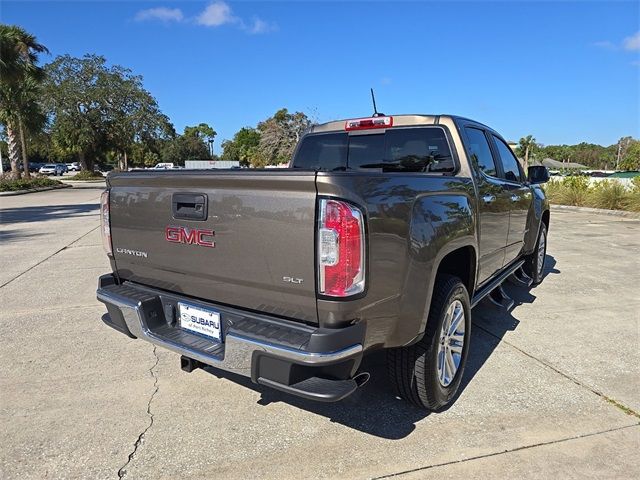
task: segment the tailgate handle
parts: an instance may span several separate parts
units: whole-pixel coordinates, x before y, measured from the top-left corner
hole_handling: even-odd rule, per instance
[[[207,220],[207,196],[203,194],[175,193],[172,197],[172,213],[174,219],[199,220]]]

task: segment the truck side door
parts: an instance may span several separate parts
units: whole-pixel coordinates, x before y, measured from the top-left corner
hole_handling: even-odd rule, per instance
[[[504,182],[499,176],[498,163],[495,159],[490,146],[488,134],[484,129],[474,126],[465,126],[464,130],[467,138],[467,147],[470,159],[476,172],[476,178],[478,190],[479,230],[479,259],[478,284],[481,284],[491,277],[503,267],[509,227],[510,194]]]
[[[510,211],[509,228],[505,252],[505,264],[509,263],[518,257],[524,245],[528,227],[527,217],[532,203],[532,196],[530,188],[526,183],[526,178],[520,164],[509,146],[499,137],[493,134],[491,136],[493,141],[496,155],[500,162],[501,171],[500,176],[505,180],[504,185],[509,193]]]

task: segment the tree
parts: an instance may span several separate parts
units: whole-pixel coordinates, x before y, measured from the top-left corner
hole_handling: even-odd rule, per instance
[[[631,136],[630,136],[620,138],[616,146],[616,168],[620,168],[620,164],[621,160],[625,158],[627,155],[628,150],[634,140]]]
[[[214,140],[217,135],[216,131],[206,123],[200,123],[199,125],[192,127],[185,127],[184,134],[185,136],[194,137],[202,140],[207,142],[209,146],[209,150],[210,156],[213,155],[213,146]]]
[[[201,124],[194,127],[186,126],[183,135],[179,135],[172,140],[164,143],[160,154],[162,162],[170,162],[179,165],[184,165],[185,160],[208,160],[212,158],[209,148],[207,144],[207,140],[214,137],[216,132],[205,124]]]
[[[631,170],[636,171],[640,170],[640,141],[634,139],[630,139],[626,148],[625,153],[618,167],[623,170]]]
[[[131,70],[120,66],[107,66],[105,57],[89,54],[80,59],[66,55],[57,57],[51,64],[46,66],[47,78],[45,85],[45,104],[50,117],[53,148],[62,155],[76,155],[83,169],[92,170],[97,157],[105,157],[110,150],[116,152],[121,168],[128,168],[128,157],[136,143],[148,144],[157,140],[170,138],[176,134],[167,117],[161,113],[156,100],[143,88],[142,77],[131,74]]]
[[[232,140],[227,140],[222,143],[223,152],[221,158],[223,160],[239,161],[242,166],[256,165],[259,164],[258,157],[258,149],[260,142],[260,132],[253,128],[247,127],[243,127],[235,134]]]
[[[309,127],[311,123],[308,117],[303,112],[297,112],[291,115],[285,107],[275,113],[273,117],[259,123],[257,128],[260,133],[260,141],[256,157],[257,163],[276,164],[285,163],[291,160],[294,149],[302,135]]]
[[[529,158],[535,154],[538,149],[538,145],[535,138],[531,135],[527,135],[529,136],[523,137],[519,140],[519,144],[516,150],[517,156],[524,159],[524,165],[523,165],[525,172],[528,170],[529,162]]]
[[[25,177],[29,177],[28,157],[26,152],[25,131],[28,127],[35,128],[40,122],[35,121],[40,118],[37,100],[38,92],[38,85],[42,80],[44,73],[38,65],[38,54],[49,52],[44,45],[38,43],[35,37],[18,26],[0,25],[0,120],[5,126],[8,139],[11,168],[14,179],[19,177],[18,161],[22,151],[23,168]]]

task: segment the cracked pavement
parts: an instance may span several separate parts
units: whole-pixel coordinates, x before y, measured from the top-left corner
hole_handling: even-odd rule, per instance
[[[230,374],[199,370],[189,374],[181,372],[177,355],[128,338],[106,327],[100,320],[105,308],[95,299],[96,277],[110,269],[98,236],[99,185],[0,198],[0,434],[0,479],[87,478],[97,479],[222,478],[401,478],[637,478],[640,473],[640,363],[640,220],[567,211],[552,211],[546,280],[536,289],[507,288],[518,302],[511,314],[480,306],[474,310],[471,355],[459,399],[447,412],[428,415],[394,398],[385,381],[384,355],[375,354],[364,362],[373,379],[351,397],[337,404],[318,404],[280,394]]]
[[[154,371],[158,364],[159,358],[157,355],[157,348],[154,344],[153,348],[153,352],[155,359],[154,365],[148,370],[154,381],[154,390],[149,399],[147,406],[147,414],[149,417],[149,424],[141,433],[134,443],[133,450],[129,455],[126,462],[118,471],[118,478],[124,478],[127,474],[127,467],[134,459],[139,447],[143,443],[145,434],[153,425],[154,419],[154,415],[151,411],[151,405],[155,396],[158,392],[159,388],[158,383],[158,377]]]

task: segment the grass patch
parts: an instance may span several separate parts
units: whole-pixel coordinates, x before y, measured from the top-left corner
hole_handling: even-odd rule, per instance
[[[62,183],[56,180],[46,177],[33,176],[29,178],[17,179],[13,179],[9,178],[9,175],[4,175],[0,177],[0,192],[15,191],[26,190],[61,185]]]
[[[640,414],[613,399],[603,395],[603,397],[605,400],[621,410],[628,415],[633,416],[640,418]]]
[[[549,201],[553,204],[589,207],[612,210],[622,210],[640,212],[640,177],[634,177],[629,187],[615,180],[606,180],[590,183],[588,178],[583,176],[575,176],[561,179],[554,179],[543,186]]]
[[[99,172],[91,171],[87,170],[83,170],[78,172],[75,176],[67,178],[67,180],[76,181],[87,181],[96,180],[101,179],[99,180],[106,178]]]

